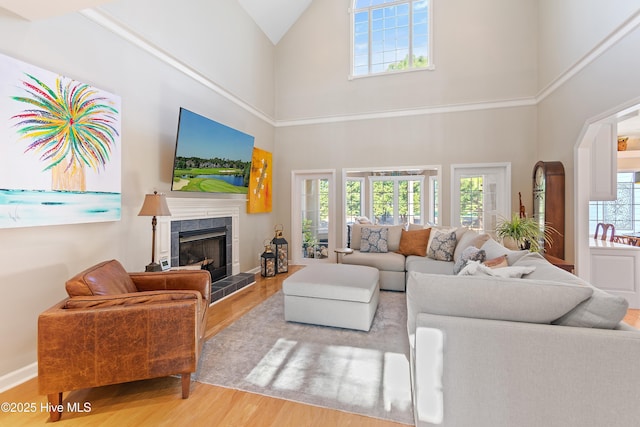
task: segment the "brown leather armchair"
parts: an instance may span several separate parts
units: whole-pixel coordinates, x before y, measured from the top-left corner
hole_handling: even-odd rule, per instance
[[[210,274],[205,270],[144,273],[127,273],[117,260],[109,260],[96,265],[78,274],[66,282],[67,298],[40,314],[38,321],[38,376],[40,393],[48,395],[51,421],[57,421],[62,414],[54,409],[62,406],[62,393],[66,391],[179,374],[182,379],[182,398],[188,398],[190,389],[190,373],[195,372],[204,339],[211,284]]]

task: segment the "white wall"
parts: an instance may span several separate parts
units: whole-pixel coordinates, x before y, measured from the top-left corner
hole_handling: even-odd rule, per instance
[[[443,171],[441,221],[450,224],[449,173],[451,163],[512,162],[512,206],[517,211],[519,190],[531,207],[531,171],[536,161],[536,110],[534,103],[537,82],[536,45],[536,0],[491,0],[487,2],[468,0],[434,0],[435,70],[348,80],[350,27],[348,9],[350,0],[325,0],[314,2],[276,47],[276,108],[279,125],[276,132],[276,181],[280,190],[276,196],[277,216],[290,228],[290,170],[336,168],[340,180],[342,168],[426,165],[441,165]],[[359,119],[358,114],[370,113],[373,118]],[[494,103],[508,101],[498,109]]]
[[[122,99],[122,221],[116,222],[11,229],[0,229],[0,334],[3,340],[0,349],[0,377],[36,361],[37,314],[66,296],[64,281],[88,266],[106,259],[118,258],[128,270],[141,271],[149,261],[151,240],[150,218],[137,216],[145,194],[154,190],[169,193],[178,110],[182,106],[255,136],[256,146],[273,152],[273,123],[261,119],[134,45],[77,13],[30,23],[0,9],[0,52],[41,67],[73,78],[119,95]],[[203,0],[183,0],[171,8],[165,1],[160,9],[153,1],[127,0],[108,4],[104,9],[146,40],[158,45],[211,80],[268,116],[273,114],[273,46],[234,0],[219,0],[214,3]],[[274,214],[247,215],[243,212],[240,219],[241,271],[256,267],[263,239],[272,236]]]
[[[348,9],[351,0],[325,0],[313,2],[300,19],[279,43],[276,49],[276,106],[278,119],[282,121],[297,119],[416,108],[527,98],[535,95],[537,70],[536,53],[536,0],[491,0],[480,2],[469,0],[433,0],[434,32],[434,55],[435,71],[423,71],[348,80],[350,59],[350,30]]]
[[[613,1],[591,0],[538,0],[539,21],[538,42],[538,68],[539,72],[538,79],[539,90],[543,89],[568,70],[621,25],[633,14],[639,10],[640,0],[617,0]]]
[[[587,210],[588,206],[574,207],[574,150],[586,122],[640,96],[640,81],[637,71],[640,67],[640,29],[636,28],[599,55],[592,58],[570,74],[569,78],[538,102],[538,136],[539,158],[543,160],[561,160],[565,166],[566,198],[565,252],[568,259],[573,260],[575,232],[588,234],[588,230],[572,230],[576,209]],[[588,47],[582,43],[570,43],[562,40],[568,37],[574,39],[583,36],[589,39],[594,31],[601,35],[600,25],[617,28],[614,22],[627,21],[623,14],[637,14],[640,9],[640,0],[623,2],[607,3],[578,1],[566,2],[540,1],[540,38],[547,38],[543,33],[555,34],[564,53],[567,58],[582,58],[595,52],[595,46]],[[557,18],[561,16],[569,17],[574,15],[579,16],[591,25],[569,25],[573,30],[568,34],[565,29],[565,21]],[[540,63],[554,62],[548,51],[541,51]],[[599,3],[598,7],[587,8],[584,3]]]

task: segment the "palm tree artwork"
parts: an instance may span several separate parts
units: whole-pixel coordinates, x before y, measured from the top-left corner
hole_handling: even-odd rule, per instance
[[[24,152],[34,152],[40,154],[40,159],[45,165],[43,171],[51,170],[52,176],[51,190],[55,191],[86,192],[86,183],[85,168],[88,167],[99,173],[109,161],[118,133],[116,126],[118,111],[110,105],[108,98],[101,96],[98,90],[86,84],[57,76],[54,89],[32,75],[25,73],[26,78],[20,83],[27,95],[11,97],[16,101],[28,104],[28,108],[13,116],[12,120],[18,120],[16,125],[20,139],[30,141]]]

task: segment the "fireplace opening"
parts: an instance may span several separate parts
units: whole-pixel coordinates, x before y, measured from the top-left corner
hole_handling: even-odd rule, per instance
[[[226,261],[226,236],[227,232],[226,227],[220,227],[218,228],[206,229],[180,232],[178,237],[179,247],[179,266],[191,267],[203,269],[209,271],[211,275],[212,283],[228,276]]]

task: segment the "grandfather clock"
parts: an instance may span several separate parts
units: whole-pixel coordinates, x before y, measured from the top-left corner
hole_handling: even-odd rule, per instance
[[[546,227],[550,226],[557,231],[549,234],[552,240],[552,244],[548,248],[544,241],[540,243],[546,254],[562,259],[564,259],[565,206],[565,177],[563,164],[558,161],[546,162],[540,161],[535,164],[533,171],[533,216],[538,222],[541,230],[545,230]]]

